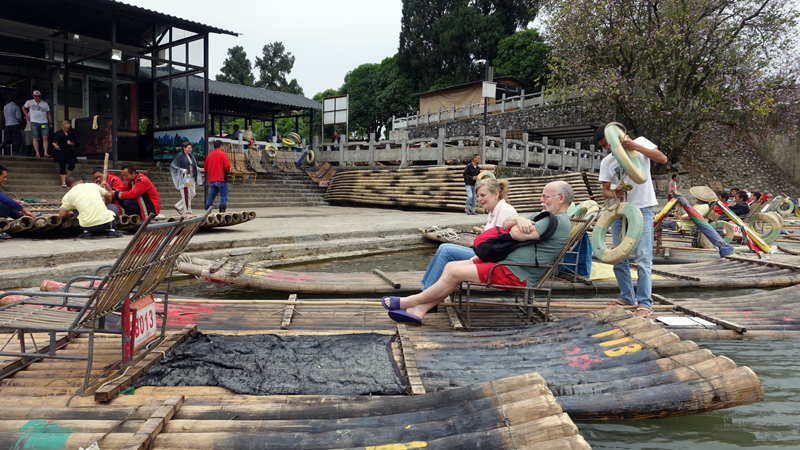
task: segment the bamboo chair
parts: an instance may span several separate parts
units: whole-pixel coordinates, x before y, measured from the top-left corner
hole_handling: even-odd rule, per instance
[[[132,303],[155,293],[157,287],[171,271],[176,260],[205,220],[211,208],[204,215],[170,223],[150,224],[155,215],[150,215],[142,225],[104,277],[92,276],[75,278],[100,280],[93,292],[69,292],[69,286],[62,292],[39,292],[33,297],[18,301],[0,308],[0,329],[12,330],[19,336],[20,352],[0,351],[0,355],[22,358],[12,371],[1,375],[6,376],[23,368],[40,358],[50,358],[68,360],[88,360],[83,387],[84,391],[88,388],[92,366],[94,333],[120,334],[122,338],[122,363],[124,367],[133,360],[134,340],[123,331],[103,329],[105,316],[115,311],[122,311],[121,330],[133,330],[132,324],[136,323],[135,310],[129,307]],[[57,354],[56,333],[66,333],[68,341],[82,332],[89,335],[88,356]],[[32,336],[32,332],[46,332],[50,335],[48,353],[39,350]],[[161,330],[161,340],[165,336],[168,302],[168,289],[164,296]],[[31,295],[29,291],[11,291],[0,294],[0,298],[10,295]],[[33,351],[27,351],[25,341],[25,333],[29,334],[34,345]],[[47,302],[44,297],[62,297],[60,302]],[[128,315],[133,312],[133,321]]]
[[[229,174],[231,182],[231,184],[235,184],[237,177],[242,179],[242,185],[247,181],[247,177],[250,173],[237,157],[237,155],[242,156],[244,155],[238,151],[231,145],[225,145],[226,150],[225,151],[231,164],[231,170]]]
[[[315,172],[311,170],[306,169],[305,172],[314,182],[318,183],[324,181],[328,181],[332,178],[335,173],[335,169],[326,161],[320,168],[320,169]]]
[[[262,162],[262,151],[257,148],[249,148],[247,156],[247,163],[254,173],[259,174],[265,174],[269,172],[263,167]]]
[[[497,264],[490,270],[487,283],[466,282],[466,300],[462,301],[463,288],[459,289],[458,296],[459,307],[464,309],[466,314],[466,328],[471,327],[470,300],[472,287],[482,287],[488,289],[497,289],[519,291],[523,292],[523,304],[526,309],[526,315],[529,320],[532,316],[534,299],[537,291],[546,292],[547,298],[543,318],[544,322],[548,322],[551,297],[551,287],[544,287],[546,282],[550,280],[552,286],[552,278],[557,271],[565,254],[579,243],[582,237],[596,219],[597,214],[588,219],[570,218],[571,228],[570,237],[552,264],[539,264],[538,268],[544,266],[547,270],[534,286],[515,286],[491,284],[493,270],[500,266],[508,266],[537,267],[533,264]],[[508,302],[482,302],[482,304],[499,305],[509,306]],[[514,302],[519,304],[519,295],[517,295]]]

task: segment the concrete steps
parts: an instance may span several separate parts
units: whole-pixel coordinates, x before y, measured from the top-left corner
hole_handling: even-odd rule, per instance
[[[238,183],[229,185],[228,210],[242,210],[260,207],[309,206],[318,206],[327,204],[323,200],[325,189],[318,188],[305,173],[293,173],[271,172],[259,175],[254,185],[249,178],[247,184]],[[66,191],[62,188],[58,174],[58,164],[53,162],[51,158],[34,158],[14,156],[0,156],[0,162],[9,169],[9,177],[1,191],[13,198],[37,199],[49,203],[59,203]],[[148,176],[158,190],[163,212],[168,215],[172,213],[172,205],[180,200],[178,191],[174,188],[167,164],[163,162],[150,163],[137,161],[134,165],[139,170],[148,170]],[[89,182],[93,168],[102,165],[101,161],[78,160],[74,173]],[[195,202],[200,205],[204,193],[201,189]]]

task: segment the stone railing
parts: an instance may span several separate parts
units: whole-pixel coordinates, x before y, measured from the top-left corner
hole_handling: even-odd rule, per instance
[[[593,144],[587,149],[582,149],[580,143],[576,143],[574,147],[567,147],[563,139],[552,143],[546,136],[539,142],[529,141],[527,133],[522,133],[521,140],[506,138],[506,130],[500,130],[500,137],[486,136],[481,127],[481,133],[476,136],[446,136],[442,127],[437,138],[426,138],[408,139],[406,132],[400,132],[401,138],[392,140],[375,140],[374,134],[370,134],[370,141],[347,141],[343,139],[341,143],[326,142],[318,143],[316,135],[313,139],[313,148],[319,163],[329,162],[344,166],[356,163],[366,163],[371,167],[377,162],[393,162],[405,167],[412,161],[430,161],[440,165],[449,160],[469,160],[475,154],[481,155],[481,160],[487,163],[494,163],[500,166],[551,169],[563,171],[578,171],[599,172],[600,161],[607,153],[603,151],[596,151]]]
[[[454,104],[452,108],[444,109],[440,107],[435,111],[428,110],[414,115],[408,114],[404,117],[393,117],[392,124],[392,130],[399,130],[413,127],[440,123],[480,116],[484,113],[484,102],[473,104],[469,101],[468,105],[457,106]],[[575,93],[569,93],[549,94],[545,91],[527,94],[522,90],[520,96],[506,97],[504,93],[501,98],[488,102],[485,109],[488,114],[502,113],[567,102],[580,97]]]

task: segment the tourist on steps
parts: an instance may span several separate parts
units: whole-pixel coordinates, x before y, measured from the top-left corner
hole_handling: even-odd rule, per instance
[[[49,157],[48,149],[48,143],[49,129],[53,122],[51,112],[48,103],[42,100],[40,91],[36,90],[33,93],[33,99],[29,100],[24,104],[22,109],[30,125],[33,145],[36,157],[40,157],[39,150],[39,139],[42,139],[43,151],[44,157]]]
[[[188,140],[181,143],[181,151],[176,154],[170,166],[170,171],[174,186],[178,191],[181,199],[173,206],[180,216],[192,214],[191,201],[196,195],[196,186],[201,185],[203,180],[195,158],[192,154],[192,145]]]
[[[214,149],[206,158],[204,168],[209,186],[209,193],[205,205],[206,211],[212,205],[218,193],[220,197],[219,208],[220,213],[225,213],[228,200],[228,189],[227,176],[231,171],[231,165],[228,156],[222,149],[223,142],[219,140],[213,141]]]
[[[640,240],[634,250],[638,276],[637,286],[634,293],[628,258],[614,265],[614,271],[621,293],[621,299],[607,303],[611,305],[638,305],[633,315],[646,316],[652,313],[652,293],[653,229],[653,214],[652,207],[658,205],[650,174],[651,161],[664,164],[669,160],[657,147],[647,148],[633,141],[626,135],[620,143],[625,150],[638,151],[647,179],[643,184],[634,183],[627,175],[623,175],[624,183],[633,187],[627,194],[627,201],[640,209],[643,219],[643,228]],[[619,164],[604,136],[605,123],[596,129],[595,142],[610,153],[601,161],[599,180],[602,184],[604,199],[615,197],[621,200],[625,197],[625,193],[619,186],[621,181],[618,174]],[[617,219],[610,226],[614,247],[620,246],[623,219]],[[611,190],[612,182],[618,186],[615,190]]]
[[[477,177],[481,171],[478,165],[480,162],[480,154],[474,154],[471,162],[467,164],[463,172],[465,183],[465,187],[467,196],[465,208],[465,213],[471,215],[477,215],[476,209],[476,193],[475,188]]]
[[[558,223],[556,229],[549,239],[540,241],[535,245],[522,246],[511,252],[505,260],[499,263],[483,262],[478,258],[467,260],[450,262],[446,266],[439,280],[430,287],[420,293],[406,297],[385,296],[382,300],[383,306],[389,310],[389,317],[396,322],[422,323],[426,313],[445,299],[463,282],[486,283],[491,269],[497,264],[508,263],[527,263],[536,260],[541,264],[552,264],[569,240],[571,228],[567,208],[573,200],[573,191],[571,186],[563,181],[554,181],[545,186],[541,200],[543,210],[553,213]],[[492,283],[513,286],[523,286],[536,283],[547,271],[547,267],[499,266],[492,274]],[[510,229],[511,236],[517,241],[537,240],[548,227],[550,217],[534,222],[535,213],[527,217],[512,216],[506,219],[503,224],[506,229]]]
[[[62,187],[66,189],[65,178],[74,171],[77,160],[76,150],[79,144],[69,121],[64,120],[60,130],[55,133],[53,137],[53,161],[59,164],[59,173]]]
[[[486,178],[478,182],[476,191],[478,203],[485,209],[490,211],[484,231],[496,226],[501,226],[508,217],[517,216],[516,209],[505,201],[509,188],[509,180],[498,180]],[[456,244],[444,243],[439,246],[421,281],[424,290],[432,286],[441,276],[447,263],[454,261],[460,261],[476,258],[475,253],[471,248]]]

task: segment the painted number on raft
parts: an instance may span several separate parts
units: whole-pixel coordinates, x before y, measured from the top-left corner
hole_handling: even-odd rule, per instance
[[[135,308],[137,312],[136,321],[134,324],[134,349],[138,349],[142,345],[155,337],[157,332],[157,326],[155,302],[151,295],[132,303],[130,308]]]
[[[627,353],[637,352],[641,350],[641,345],[637,344],[634,344],[626,346],[610,350],[604,352],[607,356],[612,357],[620,356]]]
[[[402,443],[391,444],[376,446],[370,446],[364,448],[367,450],[402,450],[427,447],[427,442],[417,441],[416,442]]]
[[[592,338],[602,338],[620,331],[619,329],[613,329],[608,331],[599,333],[597,334],[591,335]]]

